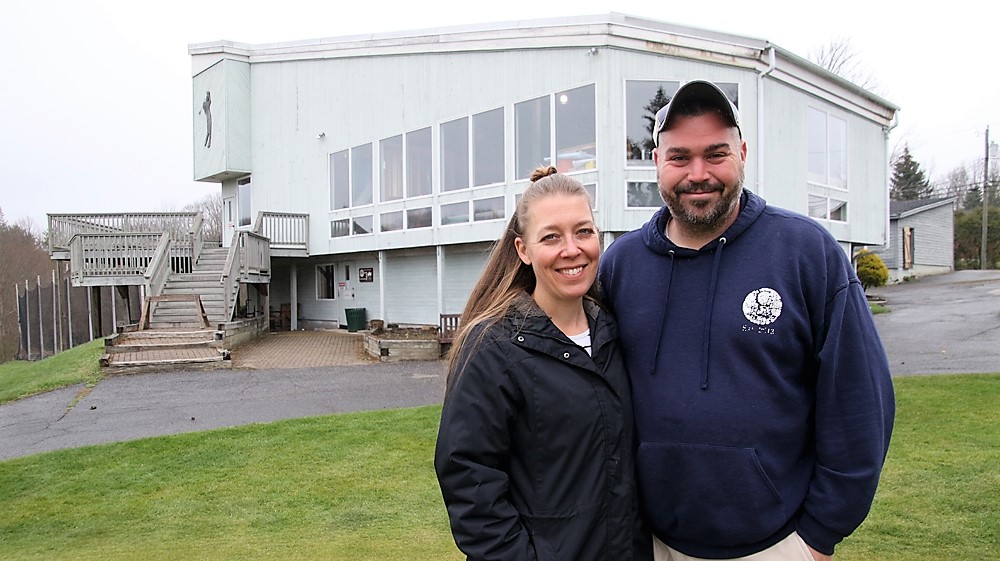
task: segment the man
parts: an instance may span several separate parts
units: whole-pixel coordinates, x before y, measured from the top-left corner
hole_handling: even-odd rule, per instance
[[[636,465],[643,511],[655,536],[656,560],[683,561],[694,559],[830,560],[836,544],[855,530],[868,514],[888,446],[894,413],[893,391],[887,360],[858,278],[837,240],[812,219],[767,205],[763,199],[742,188],[748,145],[742,140],[738,110],[713,83],[698,81],[685,84],[657,114],[653,133],[659,190],[666,204],[640,229],[622,236],[607,249],[598,274],[609,305],[618,316],[623,350],[632,380],[638,442]]]

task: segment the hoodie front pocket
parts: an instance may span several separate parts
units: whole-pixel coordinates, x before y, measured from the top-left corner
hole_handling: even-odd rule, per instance
[[[637,455],[637,470],[643,505],[651,527],[657,535],[680,541],[710,544],[723,547],[753,543],[766,538],[783,526],[792,514],[786,513],[781,499],[767,475],[753,449],[676,443],[648,442],[640,445]]]

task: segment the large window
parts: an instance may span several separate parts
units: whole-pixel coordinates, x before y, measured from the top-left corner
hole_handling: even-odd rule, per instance
[[[472,158],[473,176],[473,185],[478,186],[500,183],[504,181],[505,150],[504,143],[504,111],[502,107],[493,110],[477,114],[472,116],[473,140]]]
[[[590,85],[556,93],[555,98],[555,115],[556,167],[562,173],[579,170],[595,168],[597,155],[596,136],[595,87]]]
[[[413,197],[432,194],[432,182],[431,129],[429,127],[405,134],[406,150],[406,197]]]
[[[372,203],[372,145],[370,143],[333,153],[329,155],[330,177],[330,210],[338,210]]]
[[[808,181],[809,185],[808,206],[808,216],[821,220],[846,222],[848,218],[847,202],[837,196],[837,191],[844,191],[848,190],[847,165],[847,122],[842,119],[810,106],[807,110],[808,166]]]
[[[652,154],[654,147],[652,136],[656,112],[671,100],[680,86],[680,81],[625,81],[626,165],[653,167]],[[739,107],[739,87],[737,83],[723,82],[715,82],[719,87],[734,104]]]
[[[625,81],[625,97],[626,161],[629,166],[653,166],[652,155],[653,147],[652,132],[656,112],[671,99],[681,84],[676,81]]]
[[[848,186],[847,179],[847,126],[846,121],[810,106],[807,117],[808,137],[808,179],[810,183],[823,186],[846,190]]]
[[[528,178],[534,169],[551,163],[550,119],[550,95],[515,104],[515,159],[516,179]]]
[[[515,167],[517,180],[527,178],[536,167],[553,165],[562,172],[596,168],[596,131],[595,86],[589,85],[515,104]]]
[[[480,186],[502,183],[504,179],[505,150],[504,145],[504,111],[502,107],[471,116],[471,135],[470,131],[470,118],[466,117],[444,123],[440,127],[441,175],[441,191],[453,191],[467,188],[471,185]]]
[[[404,193],[403,186],[404,181],[403,170],[403,135],[397,135],[380,141],[380,195],[383,202],[401,199]]]
[[[440,125],[441,181],[441,188],[444,192],[469,188],[469,120],[466,116]]]
[[[329,159],[330,173],[330,210],[344,209],[350,207],[350,176],[349,153],[347,149],[330,155]]]
[[[359,206],[373,203],[373,143],[367,143],[351,149],[351,163],[352,206]]]

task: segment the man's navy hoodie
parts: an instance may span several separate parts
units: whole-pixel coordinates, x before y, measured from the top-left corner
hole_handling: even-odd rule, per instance
[[[678,247],[664,236],[670,212],[663,206],[645,226],[612,242],[602,259],[599,278],[606,300],[619,319],[622,347],[632,381],[638,441],[636,464],[643,510],[656,537],[684,554],[708,558],[740,557],[765,549],[797,530],[806,543],[826,555],[861,523],[869,511],[889,443],[894,414],[894,396],[887,360],[862,288],[844,250],[826,230],[810,218],[767,205],[762,198],[744,190],[738,219],[719,237],[699,250]]]

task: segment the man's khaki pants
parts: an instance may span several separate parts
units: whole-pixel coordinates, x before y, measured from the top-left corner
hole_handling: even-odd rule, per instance
[[[788,537],[767,549],[744,557],[734,558],[728,561],[815,561],[807,546],[797,533],[793,532]],[[664,544],[654,536],[653,539],[654,561],[710,561],[686,555],[675,550]]]

